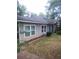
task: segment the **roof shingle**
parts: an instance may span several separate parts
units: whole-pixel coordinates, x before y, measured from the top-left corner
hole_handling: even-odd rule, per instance
[[[32,17],[25,16],[21,16],[17,15],[17,20],[20,21],[27,22],[34,23],[47,24],[52,24],[56,21],[51,20],[47,20],[47,19],[41,16],[30,16]]]

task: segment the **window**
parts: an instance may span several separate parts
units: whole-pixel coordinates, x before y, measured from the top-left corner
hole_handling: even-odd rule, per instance
[[[46,32],[46,26],[44,26],[44,32]]]
[[[28,31],[30,30],[30,26],[25,26],[25,30]]]
[[[25,26],[25,36],[28,36],[36,34],[35,33],[35,26]]]
[[[46,32],[46,26],[42,26],[42,32]]]
[[[25,32],[25,36],[30,36],[30,32]]]
[[[43,25],[42,27],[42,33],[43,31]]]
[[[34,35],[35,33],[35,31],[31,31],[31,35]]]
[[[31,30],[34,31],[35,31],[35,26],[31,26]]]
[[[35,33],[35,26],[31,26],[31,35],[34,35]]]
[[[30,26],[25,26],[25,36],[30,36]]]

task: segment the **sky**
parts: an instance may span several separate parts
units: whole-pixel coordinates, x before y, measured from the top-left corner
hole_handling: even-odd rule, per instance
[[[27,10],[38,15],[40,13],[46,14],[45,13],[46,10],[45,7],[47,4],[48,0],[19,0],[19,2],[27,8]]]

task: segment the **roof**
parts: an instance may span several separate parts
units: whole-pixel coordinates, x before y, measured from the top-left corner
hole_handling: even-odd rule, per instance
[[[30,18],[26,16],[27,17],[17,15],[17,20],[27,21],[31,21],[29,20]]]
[[[48,24],[52,24],[56,23],[56,20],[52,19],[49,19],[48,22]]]
[[[30,16],[32,17],[25,16],[21,16],[17,15],[17,21],[20,22],[32,23],[43,24],[53,24],[55,22],[51,20],[48,20],[45,18],[41,16]]]
[[[47,24],[47,22],[43,17],[39,16],[35,16],[31,17],[32,22],[44,24]]]

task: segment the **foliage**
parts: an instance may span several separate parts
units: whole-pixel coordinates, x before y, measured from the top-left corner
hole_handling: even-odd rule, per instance
[[[52,34],[52,32],[47,32],[46,36],[51,36]]]
[[[61,4],[61,0],[50,0],[47,2],[51,5],[49,5],[49,9],[54,8],[57,6],[60,6]]]
[[[20,4],[18,0],[17,2],[17,15],[24,16],[26,14],[26,10],[25,6]]]
[[[61,31],[59,31],[55,32],[59,35],[61,35]]]
[[[19,47],[19,39],[17,39],[17,44]]]
[[[51,20],[52,19],[56,19],[55,18],[57,15],[57,13],[54,13],[50,15]]]
[[[61,35],[61,28],[59,27],[57,27],[56,33],[60,35]]]
[[[48,19],[52,19],[56,21],[56,32],[57,34],[61,34],[61,0],[49,0],[48,3],[49,5],[47,9],[47,15]]]
[[[58,16],[60,15],[61,11],[61,0],[50,0],[48,1],[49,5],[47,9],[47,15],[49,18],[54,19]]]
[[[20,45],[19,40],[19,39],[17,39],[17,51],[19,54],[20,50],[20,46],[18,45]]]
[[[37,14],[33,13],[31,13],[31,16],[37,16]]]
[[[61,35],[61,19],[59,20],[58,21],[56,29],[56,33],[60,35]]]
[[[21,52],[20,51],[20,47],[17,47],[17,53]]]
[[[46,15],[41,12],[39,15],[40,16],[44,16]]]

